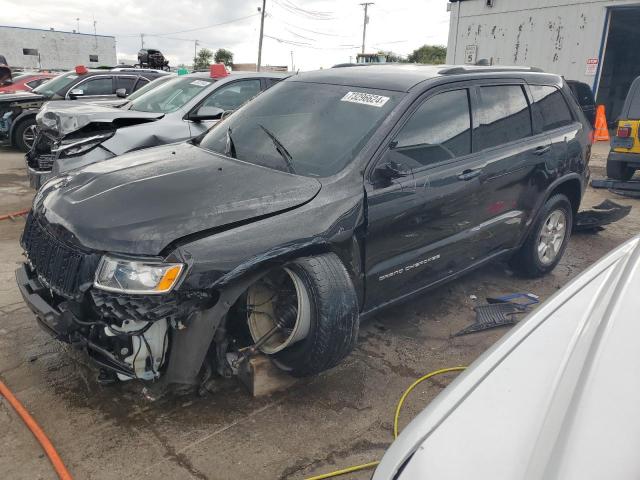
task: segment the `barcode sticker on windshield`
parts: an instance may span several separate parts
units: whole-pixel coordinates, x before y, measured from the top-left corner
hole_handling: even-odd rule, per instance
[[[389,97],[366,93],[360,92],[348,92],[340,101],[362,104],[377,107],[382,107],[389,99]]]
[[[192,85],[193,85],[201,87],[205,87],[209,85],[209,82],[201,80],[195,80],[189,83]]]

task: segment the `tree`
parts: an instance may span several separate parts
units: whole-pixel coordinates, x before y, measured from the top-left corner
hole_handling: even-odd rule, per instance
[[[233,62],[233,53],[230,51],[223,48],[219,48],[215,53],[214,59],[216,63],[222,63],[227,66],[231,66]]]
[[[437,45],[423,45],[423,46],[413,51],[408,57],[408,61],[413,63],[436,64],[444,64],[446,60],[446,47]]]
[[[203,48],[198,51],[197,55],[194,59],[194,70],[203,70],[208,69],[212,62],[213,56],[213,52],[207,48]]]

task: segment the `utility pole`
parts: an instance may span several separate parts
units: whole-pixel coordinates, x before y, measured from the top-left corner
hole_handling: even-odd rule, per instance
[[[77,33],[80,33],[79,24],[79,17],[76,18],[77,26]]]
[[[195,40],[194,43],[194,57],[193,61],[194,65],[194,69],[195,71],[195,67],[197,56],[197,52],[198,40]]]
[[[261,70],[262,51],[263,37],[264,24],[266,4],[266,0],[263,0],[262,4],[261,13],[261,21],[260,28],[259,45],[258,56],[257,67],[257,71]]]
[[[141,49],[144,49],[144,38],[145,34],[143,33],[140,34],[141,40]]]
[[[293,72],[295,71],[294,60],[294,53],[292,49],[291,52],[291,71]]]
[[[374,5],[374,2],[368,2],[364,3],[360,3],[360,5],[364,7],[364,19],[363,26],[362,47],[362,52],[360,53],[364,54],[365,52],[365,48],[366,30],[369,19],[367,14],[368,12],[368,6],[370,5]]]

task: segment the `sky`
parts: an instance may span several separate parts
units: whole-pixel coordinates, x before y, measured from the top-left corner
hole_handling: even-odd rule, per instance
[[[93,33],[93,20],[98,34],[116,36],[118,61],[134,61],[141,46],[140,33],[144,34],[144,47],[160,49],[172,65],[192,64],[196,39],[199,47],[231,49],[236,63],[257,63],[261,0],[174,0],[161,2],[152,0],[59,0],[46,2],[30,0],[0,0],[1,25],[73,31],[79,27],[81,33]],[[295,68],[301,70],[327,68],[337,63],[354,61],[362,43],[363,7],[358,4],[365,0],[266,0],[262,64],[291,66],[291,51]],[[369,9],[369,22],[367,28],[366,51],[389,50],[404,55],[425,44],[447,45],[449,15],[446,11],[447,0],[377,0]]]

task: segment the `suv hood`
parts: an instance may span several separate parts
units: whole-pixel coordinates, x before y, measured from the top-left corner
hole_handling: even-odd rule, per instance
[[[45,217],[48,223],[62,226],[73,235],[80,245],[95,250],[130,254],[157,255],[169,244],[185,236],[211,229],[217,229],[275,214],[301,205],[313,199],[322,187],[317,180],[274,170],[221,156],[187,143],[182,143],[153,148],[125,155],[106,162],[100,162],[49,182],[40,189],[34,201],[36,215]]]
[[[94,104],[86,102],[70,101],[58,101],[45,104],[38,115],[37,120],[39,128],[52,134],[58,138],[62,138],[85,127],[90,124],[111,124],[116,129],[122,126],[128,126],[157,120],[163,117],[164,113],[153,113],[119,109],[106,105]]]

